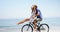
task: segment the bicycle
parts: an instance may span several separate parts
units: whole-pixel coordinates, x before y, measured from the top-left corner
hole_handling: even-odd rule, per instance
[[[38,23],[37,23],[37,29],[39,32],[49,32],[49,27],[48,24],[46,24],[44,23],[44,24],[40,24],[40,21],[38,21]],[[29,22],[29,24],[26,24],[21,28],[21,32],[33,32],[34,26],[33,22]],[[45,31],[47,29],[47,31]],[[44,28],[42,29],[42,28]],[[45,29],[45,28],[47,28]],[[26,31],[25,31],[26,30]]]

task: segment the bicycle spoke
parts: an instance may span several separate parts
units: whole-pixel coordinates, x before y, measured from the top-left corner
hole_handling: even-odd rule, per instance
[[[41,24],[40,31],[43,32],[49,32],[49,26],[46,25],[48,24],[43,24],[42,26]]]
[[[26,25],[22,27],[21,31],[24,32],[32,32],[32,30],[31,26],[27,25]]]

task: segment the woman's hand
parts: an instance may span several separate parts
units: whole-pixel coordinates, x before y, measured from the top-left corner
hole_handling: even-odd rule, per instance
[[[35,16],[32,16],[32,18],[35,18]]]

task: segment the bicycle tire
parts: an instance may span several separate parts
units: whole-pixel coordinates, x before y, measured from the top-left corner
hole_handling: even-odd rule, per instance
[[[43,23],[45,24],[41,24],[39,28],[41,28],[41,26],[46,25],[48,29],[47,32],[49,32],[49,28],[48,24],[47,24]],[[41,32],[41,29],[38,31]]]
[[[25,25],[21,28],[21,32],[23,32],[23,28],[26,26],[30,27],[32,30],[31,32],[33,32],[33,29],[31,25],[27,24]]]

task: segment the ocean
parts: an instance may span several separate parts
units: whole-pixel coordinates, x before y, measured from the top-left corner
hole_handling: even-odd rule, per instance
[[[24,25],[28,23],[28,22],[24,24],[24,23],[19,25],[15,24],[18,22],[24,19],[0,19],[0,28],[20,28]],[[56,26],[55,27],[57,26],[60,27],[60,18],[46,18],[42,20],[41,23],[42,24],[43,23],[47,23],[49,26],[50,27]]]

